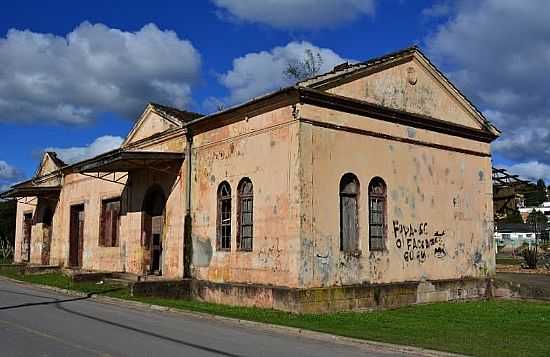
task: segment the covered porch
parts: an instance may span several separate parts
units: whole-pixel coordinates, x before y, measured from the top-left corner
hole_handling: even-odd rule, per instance
[[[101,247],[119,248],[122,272],[135,275],[142,279],[155,276],[160,278],[171,277],[181,277],[183,249],[183,191],[181,169],[185,154],[174,152],[138,151],[118,149],[70,166],[67,172],[120,185],[122,189],[120,196],[106,199],[100,197],[100,242],[99,255],[102,251]],[[70,236],[79,236],[74,231]],[[76,241],[76,237],[70,241]]]

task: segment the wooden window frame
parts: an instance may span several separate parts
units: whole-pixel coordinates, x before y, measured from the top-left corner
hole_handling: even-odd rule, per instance
[[[382,251],[386,250],[387,232],[387,186],[384,180],[379,177],[375,177],[369,182],[368,195],[369,223],[369,251]],[[381,185],[383,189],[382,192],[374,192],[374,185]],[[383,235],[375,235],[374,232],[375,231],[374,227],[379,227]],[[381,204],[382,208],[374,210],[373,208]],[[382,223],[379,220],[375,221],[377,217],[381,218]]]
[[[100,202],[100,211],[99,232],[99,236],[98,247],[118,247],[120,243],[120,224],[121,202],[121,197],[109,197],[111,198],[102,199]],[[118,202],[118,213],[116,216],[116,221],[112,221],[112,216],[109,220],[106,216],[107,210],[107,205]],[[106,237],[106,226],[110,220],[111,226],[111,237]],[[111,209],[110,212],[114,212]]]
[[[238,224],[237,235],[237,250],[240,251],[249,252],[253,251],[254,223],[254,187],[250,178],[246,177],[239,182],[238,188],[237,219]],[[250,188],[249,192],[243,192],[247,184],[250,184]],[[250,236],[245,236],[246,227],[250,229]],[[250,216],[249,222],[245,222],[248,213]],[[249,246],[245,246],[246,239],[250,241]],[[245,205],[250,207],[245,207]]]
[[[226,181],[224,181],[219,184],[216,197],[217,201],[217,220],[216,225],[217,229],[216,240],[216,249],[219,251],[231,251],[231,234],[232,208],[231,185]],[[225,186],[226,192],[222,192]]]
[[[356,175],[352,173],[346,173],[341,177],[339,189],[339,205],[340,227],[340,251],[345,253],[352,254],[357,256],[361,254],[360,247],[359,205],[360,195],[360,182]],[[350,198],[351,196],[355,201],[354,213],[355,211],[355,237],[347,238],[345,236],[345,232],[344,225],[345,221],[344,198]],[[349,188],[351,183],[355,183],[355,192],[348,192]],[[353,239],[353,242],[345,244],[346,239],[350,240]]]

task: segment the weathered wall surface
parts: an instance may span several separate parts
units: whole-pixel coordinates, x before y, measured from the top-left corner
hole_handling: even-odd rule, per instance
[[[168,121],[153,111],[149,110],[144,113],[143,120],[139,121],[137,126],[133,129],[128,138],[127,144],[133,143],[142,140],[151,136],[158,133],[173,129],[177,127],[176,125]]]
[[[297,286],[297,264],[299,248],[298,224],[299,220],[299,198],[297,192],[299,188],[298,163],[298,123],[293,119],[291,107],[285,107],[194,136],[192,163],[192,213],[193,265],[195,278],[218,282],[250,282],[289,286]],[[237,251],[236,241],[237,227],[237,190],[239,182],[244,177],[251,178],[254,190],[254,209],[253,248],[251,252]],[[232,187],[232,210],[231,251],[217,251],[216,246],[217,190],[221,181],[227,181]]]
[[[65,175],[63,186],[54,218],[53,227],[53,237],[51,249],[50,263],[54,265],[68,266],[69,262],[70,212],[73,205],[84,204],[85,215],[84,222],[82,269],[118,271],[122,271],[122,243],[117,247],[99,247],[101,200],[118,197],[122,195],[123,186],[118,184],[76,174]]]
[[[418,59],[412,59],[407,62],[350,82],[328,90],[331,93],[363,100],[380,105],[413,113],[421,114],[475,128],[481,127],[473,118],[462,100],[451,95],[442,82],[436,79],[436,74]]]
[[[492,195],[490,145],[482,143],[358,116],[304,105],[300,109],[301,117],[340,125],[339,131],[303,123],[301,133],[301,159],[304,163],[302,202],[305,216],[302,222],[302,263],[300,280],[304,287],[343,285],[362,283],[384,283],[438,279],[452,279],[466,277],[484,277],[494,272],[494,254],[492,238]],[[355,257],[339,251],[339,183],[342,176],[349,172],[355,174],[360,182],[359,215],[360,257]],[[383,178],[387,186],[387,230],[386,251],[370,252],[368,244],[368,184],[376,176]],[[341,127],[357,128],[395,136],[395,141],[347,131]],[[433,143],[475,151],[480,155],[469,154],[429,147]],[[400,142],[399,138],[418,141],[419,144]]]
[[[61,204],[57,208],[54,220],[54,239],[52,243],[51,264],[67,266],[69,255],[70,209],[72,205],[83,204],[85,208],[83,269],[113,271],[125,271],[138,274],[144,274],[144,255],[149,253],[142,248],[142,214],[143,200],[148,188],[156,184],[162,188],[166,197],[166,210],[163,231],[163,274],[167,277],[181,277],[183,273],[182,263],[183,239],[183,194],[184,186],[179,177],[181,167],[177,167],[173,174],[149,170],[133,171],[129,177],[129,187],[75,174],[67,175],[60,197]],[[121,197],[120,240],[117,247],[104,247],[99,245],[101,205],[102,200]]]
[[[31,197],[27,198],[30,203],[32,201],[34,205],[17,202],[16,224],[14,258],[14,262],[18,263],[23,261],[21,255],[21,250],[23,239],[23,229],[24,215],[30,213],[34,215],[36,200],[36,198]],[[32,247],[32,234],[31,236],[31,249]],[[32,249],[31,254],[32,256]]]
[[[126,196],[127,202],[121,220],[121,237],[126,240],[125,251],[126,271],[139,274],[145,274],[147,257],[151,253],[142,246],[142,230],[143,202],[148,189],[154,185],[160,186],[166,198],[166,202],[162,234],[162,244],[163,248],[162,265],[163,276],[167,278],[183,278],[183,234],[184,230],[185,198],[184,194],[185,190],[185,165],[179,164],[174,169],[167,172],[161,172],[153,170],[145,170],[133,172],[130,176],[131,185]]]

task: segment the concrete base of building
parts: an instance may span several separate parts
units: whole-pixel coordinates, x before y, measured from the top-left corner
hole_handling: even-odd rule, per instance
[[[460,279],[395,283],[385,284],[369,284],[335,287],[302,289],[253,284],[219,283],[190,279],[174,281],[145,281],[132,284],[130,293],[134,296],[154,296],[176,298],[194,298],[201,301],[221,304],[272,309],[296,313],[322,313],[395,307],[423,303],[463,300],[486,298],[492,296],[491,279],[466,278]]]

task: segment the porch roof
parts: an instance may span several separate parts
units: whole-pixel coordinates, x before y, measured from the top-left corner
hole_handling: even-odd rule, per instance
[[[14,187],[0,194],[1,199],[13,198],[24,197],[31,197],[48,195],[57,194],[61,191],[61,186],[32,186],[18,187]]]
[[[84,161],[72,165],[66,168],[66,171],[73,173],[80,173],[119,172],[129,172],[135,170],[151,167],[156,167],[184,160],[185,155],[183,153],[173,152],[137,151],[126,151],[122,149],[117,149]]]

